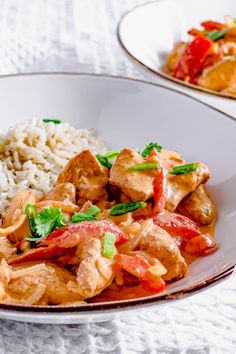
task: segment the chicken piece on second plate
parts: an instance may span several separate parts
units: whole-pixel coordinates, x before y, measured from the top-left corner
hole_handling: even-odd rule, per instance
[[[130,167],[137,164],[141,164],[151,162],[148,158],[144,158],[139,154],[135,151],[129,148],[124,148],[120,153],[111,169],[110,174],[110,183],[120,188],[123,193],[127,196],[133,201],[144,201],[148,199],[154,195],[154,179],[158,172],[158,168],[151,170],[145,170],[131,171]]]
[[[225,60],[220,62],[209,68],[206,68],[203,72],[203,74],[199,77],[198,81],[198,85],[202,87],[216,91],[220,91],[224,90],[228,87],[229,87],[233,86],[236,82],[236,61],[231,59],[227,60]]]
[[[167,274],[163,275],[163,279],[168,281],[181,278],[185,276],[188,272],[188,268],[184,258],[182,256],[179,249],[174,240],[167,232],[158,226],[154,225],[147,233],[143,235],[140,245],[140,250],[144,251],[157,258],[167,270]]]
[[[176,65],[180,58],[186,47],[186,43],[184,42],[177,42],[168,57],[167,61],[167,65],[169,70],[172,71],[174,70]]]
[[[108,169],[100,165],[96,158],[90,150],[84,150],[69,161],[60,174],[57,181],[57,184],[65,183],[66,182],[70,182],[75,185],[77,193],[78,200],[78,204],[81,205],[87,200],[95,201],[107,199],[107,195],[106,186],[108,182]]]
[[[77,293],[85,299],[93,297],[99,294],[103,290],[111,284],[115,276],[116,272],[115,273],[114,259],[105,257],[102,254],[102,241],[96,238],[92,238],[88,237],[90,238],[85,239],[83,243],[79,248],[81,251],[80,259],[81,261],[78,268],[76,282],[70,282],[68,285],[68,289]]]
[[[212,202],[207,193],[205,187],[201,184],[197,189],[190,194],[184,198],[180,204],[180,207],[183,207],[186,211],[190,217],[194,218],[199,224],[204,225],[209,225],[214,219],[216,215],[216,211],[214,203]]]
[[[167,196],[165,208],[172,213],[176,209],[181,200],[196,189],[201,183],[206,183],[210,176],[210,172],[207,166],[200,162],[196,162],[198,168],[196,171],[185,174],[178,175],[168,174],[167,181]]]

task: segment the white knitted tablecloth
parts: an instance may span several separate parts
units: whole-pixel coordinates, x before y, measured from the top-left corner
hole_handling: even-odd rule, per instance
[[[125,315],[125,317],[114,321],[81,325],[41,325],[20,323],[0,320],[0,354],[20,353],[24,354],[31,353],[39,354],[54,353],[109,353],[120,354],[139,353],[152,354],[156,353],[165,354],[211,354],[236,353],[236,275],[232,277],[219,285],[185,300],[138,314]],[[62,71],[93,72],[133,77],[154,80],[154,78],[147,74],[131,63],[120,48],[115,33],[117,23],[123,13],[135,6],[144,3],[144,0],[7,0],[0,0],[0,74],[23,72]]]

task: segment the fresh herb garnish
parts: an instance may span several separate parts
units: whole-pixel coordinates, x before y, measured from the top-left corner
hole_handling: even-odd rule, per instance
[[[147,144],[145,148],[144,149],[141,154],[143,157],[147,157],[152,151],[154,147],[158,152],[161,152],[162,148],[163,147],[157,144],[158,143],[154,143],[150,142],[152,143]]]
[[[76,223],[86,221],[94,221],[96,220],[96,216],[101,210],[100,208],[94,205],[95,206],[92,206],[88,209],[83,212],[79,212],[74,214],[72,217],[71,221],[72,223]]]
[[[43,119],[43,122],[46,123],[50,123],[51,122],[55,124],[59,124],[63,121],[56,119]]]
[[[171,170],[173,171],[169,171],[170,174],[174,174],[178,175],[181,174],[185,174],[196,171],[198,167],[199,166],[195,163],[190,163],[188,164],[187,164],[176,166]]]
[[[125,214],[136,210],[140,208],[145,208],[147,204],[144,202],[129,202],[131,203],[122,204],[118,204],[114,206],[112,206],[109,212],[111,216],[116,216]]]
[[[28,219],[31,233],[32,237],[37,237],[37,233],[35,220],[36,220],[38,216],[37,211],[35,206],[30,204],[27,204],[25,208],[26,215]]]
[[[158,167],[158,163],[156,162],[151,162],[153,163],[148,163],[136,164],[130,167],[129,170],[132,171],[138,171],[143,170],[143,171],[156,169]]]
[[[114,159],[115,158],[119,155],[120,151],[113,151],[106,153],[105,156],[108,160]]]
[[[38,242],[51,233],[54,229],[62,227],[67,224],[63,217],[61,210],[54,208],[46,208],[38,214],[35,206],[28,204],[26,207],[26,214],[29,221],[31,236],[26,239],[30,241]]]
[[[52,208],[46,208],[39,213],[39,217],[35,219],[37,233],[42,237],[46,236],[51,233],[54,229],[62,227],[66,225],[67,224],[63,217],[61,210],[54,208],[50,207]]]
[[[96,157],[100,164],[108,168],[109,169],[111,169],[112,165],[109,161],[107,157],[99,154],[97,154]]]
[[[215,30],[208,32],[205,36],[213,41],[216,41],[224,37],[227,31],[227,29],[222,29],[224,30]]]
[[[107,232],[106,232],[103,237],[103,256],[107,257],[108,258],[112,258],[114,256],[115,250],[115,240],[116,238],[114,234]]]

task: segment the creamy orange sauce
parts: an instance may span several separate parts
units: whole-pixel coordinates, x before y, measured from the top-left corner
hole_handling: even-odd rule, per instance
[[[91,299],[87,299],[86,302],[95,302],[116,301],[128,299],[142,298],[147,296],[154,295],[154,293],[150,291],[144,289],[141,284],[133,286],[129,286],[125,285],[121,286],[118,286],[113,282],[111,286],[106,289],[101,293],[97,296]],[[215,218],[210,225],[200,227],[201,232],[204,234],[209,233],[213,238],[214,236],[216,220]],[[195,260],[200,256],[189,254],[180,249],[182,255],[185,259],[188,266]]]
[[[126,285],[122,286],[117,286],[113,283],[110,287],[106,289],[101,293],[97,296],[91,299],[87,299],[86,302],[96,302],[115,301],[120,300],[131,299],[140,298],[152,295],[154,295],[154,293],[150,291],[145,290],[142,286],[141,284],[127,287]]]

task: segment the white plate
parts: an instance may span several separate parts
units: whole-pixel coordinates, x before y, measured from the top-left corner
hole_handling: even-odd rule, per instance
[[[187,83],[169,76],[166,66],[167,57],[176,42],[182,41],[186,41],[190,38],[187,33],[190,28],[195,27],[199,28],[201,22],[209,19],[222,22],[224,19],[224,15],[231,15],[236,17],[236,0],[230,0],[219,1],[213,0],[174,0],[164,0],[143,5],[135,8],[125,15],[120,22],[118,30],[118,37],[125,50],[135,59],[146,68],[159,75],[163,78],[196,91],[201,91],[222,97],[226,97],[235,99],[235,96],[220,93]]]
[[[152,141],[159,141],[163,146],[175,149],[184,155],[188,161],[200,160],[206,163],[212,171],[212,177],[209,184],[212,195],[217,205],[219,215],[216,230],[216,238],[219,248],[217,252],[207,257],[200,258],[190,266],[190,275],[168,287],[166,293],[139,300],[129,300],[109,303],[91,304],[79,307],[53,307],[47,308],[0,305],[0,318],[11,319],[21,321],[51,323],[80,323],[88,321],[99,321],[109,319],[127,310],[139,310],[145,306],[158,306],[194,293],[209,286],[226,277],[231,273],[236,262],[236,239],[235,235],[236,219],[236,161],[235,157],[236,145],[236,122],[229,117],[192,98],[169,89],[139,81],[117,78],[70,74],[20,75],[0,78],[0,93],[1,131],[6,130],[9,126],[26,120],[34,116],[39,118],[52,117],[65,120],[77,127],[93,127],[113,149],[125,146],[141,147],[146,143]]]

